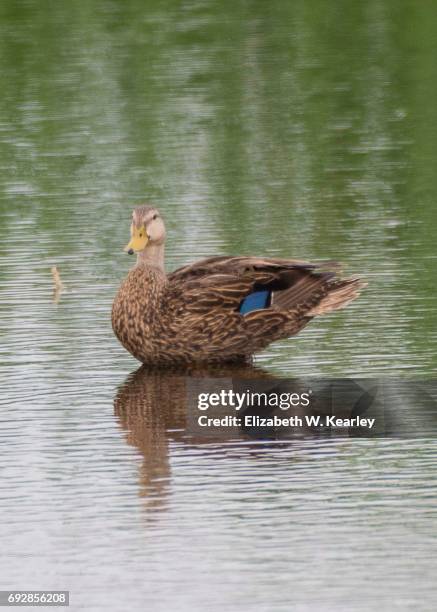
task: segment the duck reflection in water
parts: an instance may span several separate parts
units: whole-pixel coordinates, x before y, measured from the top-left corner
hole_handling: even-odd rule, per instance
[[[251,454],[265,453],[266,447],[278,441],[294,439],[296,443],[304,437],[324,435],[318,428],[307,428],[245,426],[243,417],[241,427],[198,427],[198,419],[200,415],[219,416],[223,411],[221,406],[203,412],[199,411],[197,400],[198,393],[207,390],[232,389],[236,392],[243,392],[249,389],[276,394],[308,392],[308,381],[276,378],[262,369],[251,365],[167,370],[153,369],[143,366],[129,376],[117,392],[114,403],[116,416],[127,433],[127,441],[141,452],[144,459],[141,471],[141,495],[148,498],[148,506],[160,507],[165,499],[171,474],[169,457],[171,444],[195,447],[199,445],[227,442],[223,451],[237,456],[250,450]],[[283,417],[290,416],[278,407],[263,406],[247,408],[239,413],[232,410],[233,414],[269,417],[276,415]],[[311,408],[310,413],[324,413],[326,402],[322,394]],[[308,408],[298,408],[292,414],[308,413]]]

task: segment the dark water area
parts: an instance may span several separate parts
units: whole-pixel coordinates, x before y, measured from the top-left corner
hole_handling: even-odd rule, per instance
[[[1,581],[4,589],[70,589],[72,610],[109,610],[352,611],[435,610],[435,439],[362,439],[305,437],[294,440],[257,440],[241,437],[199,441],[186,430],[186,387],[195,375],[159,372],[131,375],[139,365],[117,342],[109,325],[112,300],[132,261],[122,250],[128,239],[131,209],[146,200],[159,207],[167,226],[166,262],[169,270],[208,255],[242,254],[342,261],[348,274],[363,276],[370,285],[347,310],[313,321],[298,337],[276,343],[256,358],[255,367],[274,377],[437,378],[436,246],[437,206],[437,74],[437,4],[408,1],[372,0],[366,3],[306,1],[160,2],[79,0],[71,4],[28,1],[0,5],[0,433]],[[66,289],[55,301],[50,267],[57,265]]]

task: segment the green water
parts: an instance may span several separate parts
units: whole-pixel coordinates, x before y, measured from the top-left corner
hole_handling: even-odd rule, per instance
[[[179,388],[166,377],[148,380],[155,417],[133,422],[113,409],[117,390],[138,364],[117,344],[109,325],[112,298],[132,262],[121,250],[128,238],[131,208],[146,200],[159,207],[167,223],[167,269],[213,254],[239,254],[341,260],[347,272],[367,278],[370,287],[345,311],[313,322],[299,337],[277,343],[257,358],[257,364],[274,375],[309,376],[435,377],[437,369],[436,249],[437,151],[437,4],[410,0],[355,2],[223,0],[206,2],[77,0],[72,2],[3,1],[0,8],[0,356],[2,435],[2,588],[70,588],[73,609],[284,610],[434,610],[432,589],[433,563],[433,441],[304,441],[290,445],[249,445],[242,441],[196,444],[184,434],[184,407],[172,400]],[[57,265],[66,289],[57,304],[53,302],[50,267]]]

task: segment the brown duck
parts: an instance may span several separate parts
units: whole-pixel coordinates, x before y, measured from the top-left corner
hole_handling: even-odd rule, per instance
[[[112,324],[114,332],[124,347],[136,358],[146,364],[159,366],[248,361],[252,355],[267,347],[271,342],[297,334],[312,318],[344,307],[357,297],[365,283],[356,278],[339,278],[334,270],[339,266],[333,262],[313,264],[297,260],[218,256],[208,258],[166,274],[164,267],[164,245],[166,233],[164,222],[158,210],[149,206],[140,206],[134,210],[131,227],[131,240],[124,250],[131,254],[137,253],[137,262],[127,275],[114,300],[112,311]]]

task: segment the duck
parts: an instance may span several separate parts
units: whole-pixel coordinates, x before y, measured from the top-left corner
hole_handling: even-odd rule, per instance
[[[357,298],[365,284],[359,277],[342,278],[338,273],[340,265],[334,261],[310,263],[302,260],[245,256],[214,256],[189,264],[167,273],[164,266],[165,224],[159,209],[147,204],[133,209],[130,231],[130,240],[124,250],[131,255],[136,255],[136,263],[127,274],[114,299],[111,318],[113,331],[124,348],[139,361],[151,367],[185,367],[195,364],[226,364],[251,362],[254,355],[262,351],[273,342],[296,335],[313,319],[345,307]]]

